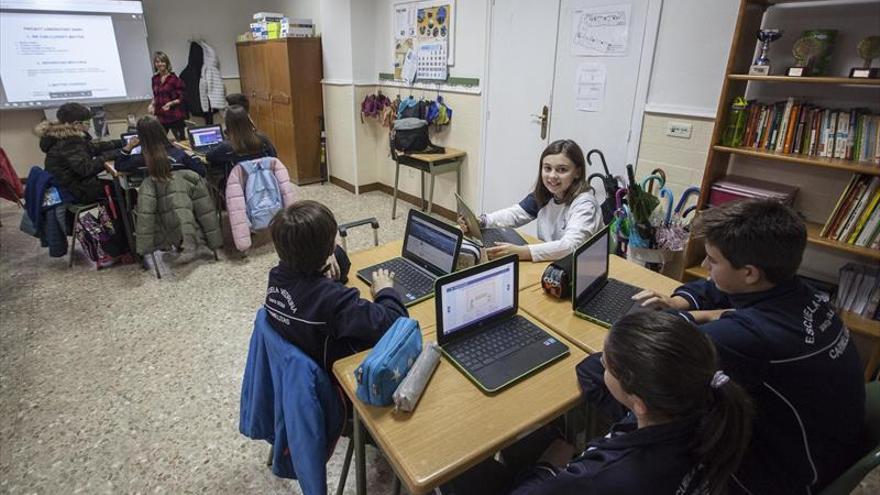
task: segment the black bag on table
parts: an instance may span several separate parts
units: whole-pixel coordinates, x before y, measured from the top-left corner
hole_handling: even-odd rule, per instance
[[[403,118],[395,121],[393,127],[391,138],[392,147],[396,150],[406,152],[419,152],[425,150],[430,146],[430,142],[428,134],[428,125],[427,121],[416,118]]]
[[[571,297],[572,285],[573,255],[568,255],[550,264],[545,270],[542,275],[541,284],[544,292],[551,296],[563,299]]]

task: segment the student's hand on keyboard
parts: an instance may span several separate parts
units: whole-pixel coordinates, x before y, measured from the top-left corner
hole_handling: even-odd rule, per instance
[[[690,311],[690,313],[698,324],[706,323],[717,320],[725,313],[735,311],[734,309],[728,308],[727,309],[709,310],[698,310]]]
[[[531,252],[528,246],[520,246],[512,244],[499,242],[494,245],[485,249],[485,250],[490,260],[511,254],[516,254],[520,260],[531,260]]]
[[[650,307],[658,309],[665,309],[688,310],[690,306],[687,300],[679,296],[665,296],[652,290],[646,289],[632,296],[632,300],[639,302],[642,307]]]
[[[394,273],[390,272],[386,269],[381,268],[372,273],[372,281],[371,290],[373,298],[375,298],[377,293],[386,288],[393,288],[393,281]]]

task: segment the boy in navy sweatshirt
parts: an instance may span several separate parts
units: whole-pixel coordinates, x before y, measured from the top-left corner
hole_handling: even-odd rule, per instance
[[[397,318],[409,315],[398,294],[392,287],[391,275],[385,269],[374,273],[372,289],[373,303],[361,298],[357,289],[344,286],[336,278],[344,279],[348,266],[347,260],[335,261],[340,251],[335,255],[337,223],[331,211],[326,206],[314,201],[307,200],[297,202],[277,212],[270,225],[273,242],[281,262],[270,271],[265,306],[270,324],[281,336],[295,345],[329,373],[336,360],[373,347]]]
[[[773,200],[747,200],[725,204],[702,212],[695,233],[705,239],[706,257],[703,264],[710,271],[710,278],[685,284],[666,297],[647,290],[633,297],[644,304],[668,308],[696,324],[712,338],[718,350],[723,369],[748,391],[757,405],[752,444],[731,484],[732,492],[758,494],[813,493],[834,480],[860,456],[860,440],[865,418],[865,396],[860,360],[847,328],[836,315],[826,295],[818,293],[795,276],[806,244],[806,227],[791,209]]]

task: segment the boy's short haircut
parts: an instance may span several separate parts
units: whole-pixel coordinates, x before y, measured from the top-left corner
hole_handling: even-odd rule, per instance
[[[245,94],[239,93],[231,93],[226,96],[226,101],[228,106],[238,105],[243,107],[249,113],[249,100]]]
[[[73,102],[68,102],[59,107],[56,113],[56,118],[62,123],[73,123],[86,121],[91,118],[91,111],[85,106],[79,103]]]
[[[271,235],[276,252],[283,263],[294,272],[306,275],[320,273],[326,264],[327,257],[334,252],[337,227],[336,221],[331,211],[321,203],[310,200],[302,200],[278,211],[270,224]]]
[[[695,225],[696,235],[705,237],[706,242],[718,249],[734,268],[740,268],[746,265],[752,265],[760,269],[768,281],[777,284],[793,277],[801,263],[807,239],[806,228],[802,220],[790,208],[775,200],[763,199],[750,199],[731,202],[705,210],[701,214]]]

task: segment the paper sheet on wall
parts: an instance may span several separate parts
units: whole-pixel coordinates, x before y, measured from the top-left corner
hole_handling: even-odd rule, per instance
[[[400,40],[414,37],[416,33],[416,28],[415,24],[416,18],[416,10],[413,6],[405,5],[396,5],[394,8],[394,16],[393,20],[394,24],[394,36],[395,40]]]
[[[593,63],[584,63],[579,66],[576,76],[576,86],[575,90],[576,100],[576,108],[581,111],[596,112],[601,111],[604,100],[606,76],[606,68],[603,64]]]
[[[574,9],[572,17],[572,31],[571,50],[573,56],[625,56],[627,52],[631,7],[629,3],[596,7]]]

